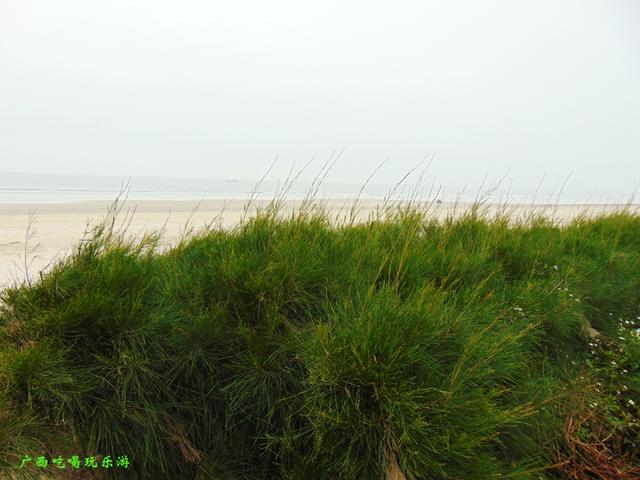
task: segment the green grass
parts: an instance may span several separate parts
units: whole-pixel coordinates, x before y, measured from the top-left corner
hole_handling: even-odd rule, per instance
[[[577,412],[589,412],[614,431],[606,446],[630,468],[639,463],[640,341],[635,338],[640,312],[640,217],[626,210],[596,219],[581,218],[562,226],[540,217],[516,224],[503,217],[489,218],[476,209],[458,219],[437,222],[415,207],[394,209],[367,223],[334,224],[319,210],[309,208],[287,219],[268,208],[232,230],[208,230],[189,236],[171,250],[159,252],[154,235],[132,242],[103,224],[88,241],[39,280],[4,290],[0,310],[0,464],[14,468],[25,453],[129,455],[132,465],[122,478],[191,479],[516,479],[571,478],[563,468],[554,467],[572,453],[566,420]],[[588,324],[602,333],[600,351],[595,353],[584,332]],[[626,373],[603,366],[620,357]],[[579,435],[587,440],[598,433],[586,423]]]

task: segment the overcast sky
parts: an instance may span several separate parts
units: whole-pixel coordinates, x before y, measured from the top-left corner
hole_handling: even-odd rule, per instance
[[[508,174],[515,187],[534,188],[544,173],[550,184],[574,172],[569,183],[574,190],[631,191],[640,177],[640,0],[437,1],[281,1],[43,0],[0,0],[0,171],[236,178],[257,178],[278,154],[275,176],[287,171],[294,160],[300,166],[316,155],[318,167],[334,148],[347,147],[330,180],[361,181],[386,157],[390,158],[377,176],[380,181],[394,180],[428,153],[437,154],[429,172],[445,184],[460,184]]]

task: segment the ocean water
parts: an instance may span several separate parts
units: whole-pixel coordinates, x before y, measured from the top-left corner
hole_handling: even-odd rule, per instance
[[[247,199],[255,189],[257,198],[272,199],[282,188],[282,181],[266,180],[256,191],[256,180],[228,179],[207,179],[152,177],[130,177],[75,175],[42,175],[15,173],[0,173],[0,203],[67,203],[81,201],[89,201],[112,200],[125,191],[130,200],[190,200],[211,199]],[[328,184],[323,186],[324,193],[329,197],[348,197],[352,192],[357,190],[355,185],[343,184]],[[289,191],[287,197],[293,199],[302,198],[310,186],[310,182],[298,182]]]
[[[235,179],[212,179],[149,177],[129,177],[107,176],[0,173],[0,203],[69,203],[81,201],[110,201],[126,190],[128,198],[132,200],[160,200],[241,199],[247,199],[255,189],[257,180]],[[630,197],[629,193],[602,193],[566,191],[559,197],[552,191],[514,190],[498,189],[487,199],[491,202],[504,202],[507,197],[510,203],[546,203],[583,204],[626,203]],[[478,193],[472,189],[465,191],[454,186],[442,186],[429,184],[423,186],[420,197],[424,199],[447,201],[474,201]],[[359,194],[363,184],[326,181],[319,187],[316,197],[341,199],[352,198]],[[267,179],[261,184],[254,197],[260,199],[273,199],[283,188],[284,180]],[[364,199],[382,199],[395,188],[393,184],[369,183],[359,195]],[[299,181],[288,188],[285,198],[294,200],[303,198],[312,186],[311,181]],[[395,191],[393,198],[400,199],[407,198],[415,187],[409,182]]]

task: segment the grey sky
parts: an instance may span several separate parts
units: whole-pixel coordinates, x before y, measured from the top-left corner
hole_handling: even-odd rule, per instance
[[[640,176],[640,2],[635,0],[437,1],[209,1],[113,0],[106,2],[82,0],[3,0],[0,4],[0,171],[100,174],[255,178],[279,155],[275,175],[286,172],[293,161],[301,165],[317,154],[319,164],[334,148],[347,147],[343,158],[331,176],[331,180],[362,181],[386,155],[391,157],[378,176],[381,181],[397,178],[427,153],[437,153],[430,171],[442,183],[459,184],[481,180],[487,172],[496,178],[508,173],[515,187],[535,187],[544,172],[551,183],[574,171],[570,185],[579,190],[631,191]]]

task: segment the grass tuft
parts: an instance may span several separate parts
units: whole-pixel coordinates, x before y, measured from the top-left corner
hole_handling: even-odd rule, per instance
[[[297,215],[283,216],[276,201],[229,231],[210,229],[188,235],[172,249],[159,251],[157,234],[128,241],[112,215],[72,253],[40,278],[2,291],[0,307],[0,465],[13,472],[23,454],[84,452],[99,457],[128,454],[131,469],[102,472],[103,477],[189,479],[371,479],[390,480],[518,478],[577,478],[588,470],[638,472],[640,387],[640,243],[640,217],[628,210],[599,218],[582,217],[563,226],[540,216],[515,221],[502,214],[492,218],[480,206],[439,223],[417,201],[401,208],[390,205],[366,222],[335,222],[308,198]]]

